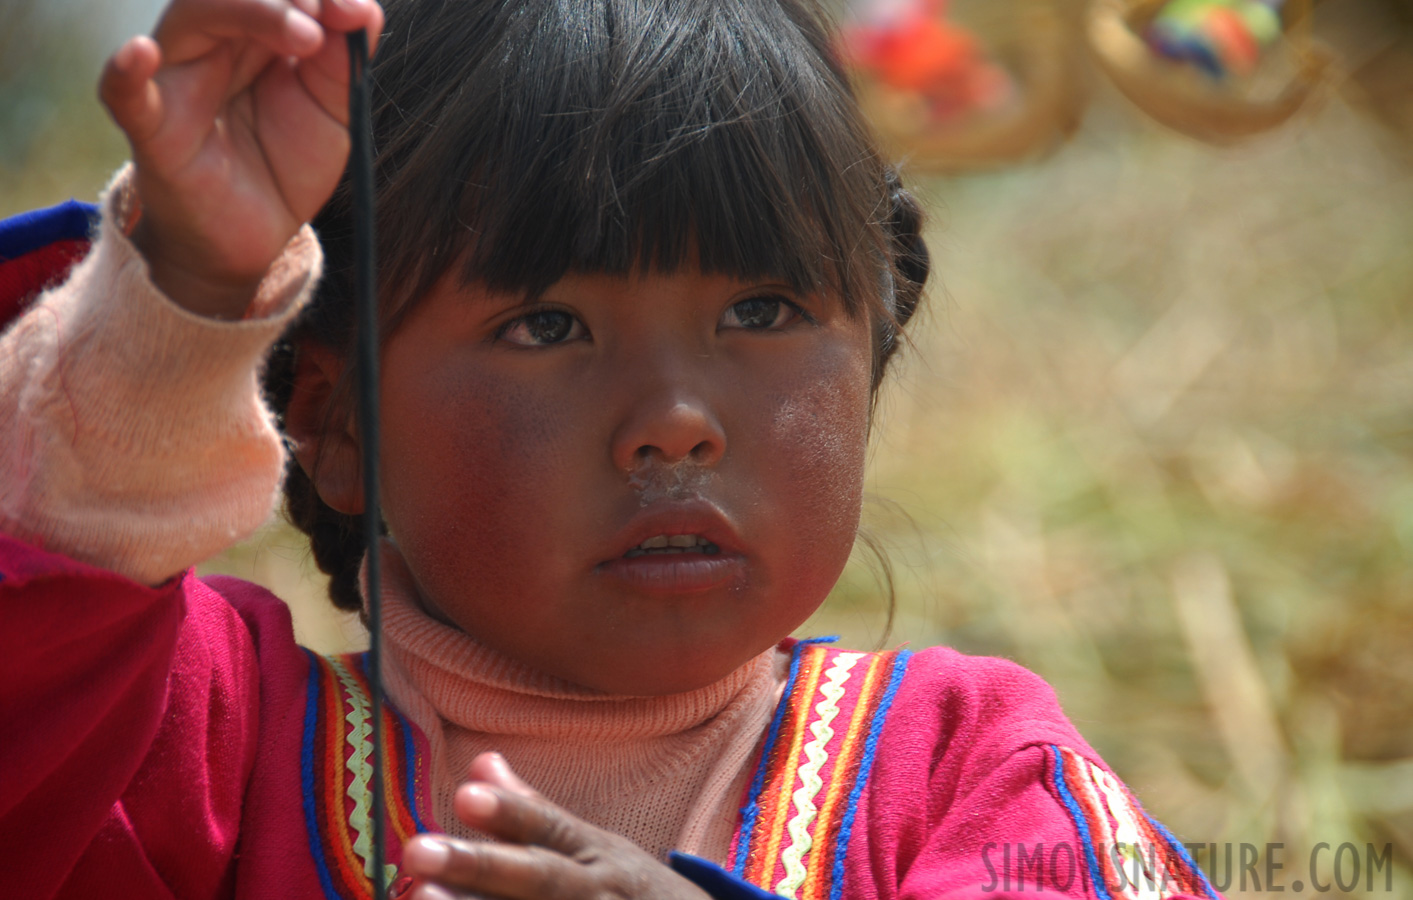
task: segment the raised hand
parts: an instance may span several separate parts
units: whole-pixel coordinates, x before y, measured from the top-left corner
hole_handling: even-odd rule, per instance
[[[413,876],[415,886],[399,900],[447,900],[451,898],[494,897],[509,900],[604,900],[608,898],[667,900],[708,900],[707,894],[626,839],[588,824],[542,797],[513,774],[501,756],[483,753],[471,765],[471,780],[459,788],[454,799],[456,813],[467,825],[494,836],[499,842],[470,842],[443,836],[420,836],[409,842],[404,851],[403,874]]]
[[[151,37],[133,37],[111,57],[100,79],[100,97],[131,143],[142,216],[132,236],[159,288],[188,309],[208,315],[240,317],[259,281],[292,236],[317,212],[335,188],[348,156],[348,64],[345,33],[365,28],[374,42],[383,22],[381,8],[370,0],[172,0]]]

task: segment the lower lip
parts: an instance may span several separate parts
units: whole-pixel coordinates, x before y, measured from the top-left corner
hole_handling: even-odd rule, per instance
[[[687,594],[705,592],[725,585],[742,577],[745,572],[745,559],[737,553],[705,554],[682,553],[678,554],[649,554],[632,558],[623,557],[602,563],[596,568],[599,573],[639,590],[662,594]]]

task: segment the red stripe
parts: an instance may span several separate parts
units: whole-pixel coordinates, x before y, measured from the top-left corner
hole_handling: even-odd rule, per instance
[[[354,837],[349,826],[348,817],[352,807],[346,791],[352,779],[347,766],[348,746],[347,691],[338,675],[329,667],[328,676],[333,685],[332,696],[334,700],[328,708],[331,726],[327,732],[326,758],[332,774],[325,779],[328,809],[335,816],[326,821],[330,855],[339,874],[345,897],[362,900],[371,896],[371,887],[360,861],[352,849]]]
[[[827,895],[832,883],[830,878],[838,851],[838,833],[848,808],[848,796],[857,777],[866,744],[865,738],[869,731],[880,700],[891,678],[892,668],[896,661],[896,651],[879,655],[878,668],[868,694],[859,696],[856,706],[864,706],[864,712],[858,719],[858,729],[860,733],[853,743],[847,758],[838,758],[822,793],[840,795],[830,813],[823,835],[817,838],[809,860],[810,877],[806,881],[806,900],[814,900]],[[866,667],[859,675],[858,684],[862,684],[868,673]],[[873,665],[873,658],[867,658],[868,665]]]
[[[0,329],[20,314],[24,306],[45,288],[62,282],[75,264],[87,254],[90,244],[87,238],[54,242],[17,258],[0,262]]]
[[[1155,850],[1155,854],[1162,862],[1167,871],[1177,883],[1180,892],[1200,896],[1207,894],[1202,880],[1187,863],[1168,843],[1165,837],[1154,827],[1153,823],[1136,799],[1130,796],[1129,801],[1134,808],[1135,815],[1144,838]],[[1172,892],[1165,883],[1161,886],[1164,896]]]
[[[335,776],[342,768],[332,754],[342,754],[347,725],[344,716],[344,689],[329,663],[321,657],[319,661],[320,675],[324,683],[321,697],[323,701],[316,732],[320,737],[320,745],[314,751],[316,806],[323,854],[336,890],[341,897],[354,899],[367,897],[367,892],[359,889],[361,872],[350,871],[348,855],[342,848],[348,840],[346,832],[347,823],[346,786],[343,779]]]
[[[1080,768],[1078,756],[1066,748],[1062,748],[1065,765],[1065,778],[1070,785],[1079,786],[1081,779],[1088,784],[1088,789],[1072,789],[1072,793],[1088,821],[1092,841],[1106,885],[1116,893],[1120,884],[1111,855],[1113,847],[1103,845],[1104,835],[1113,832],[1114,828],[1105,810],[1097,809],[1089,797],[1098,790],[1088,772]]]
[[[748,865],[744,874],[745,880],[769,890],[778,868],[778,858],[770,858],[769,850],[773,837],[783,825],[780,809],[781,795],[793,790],[797,774],[794,741],[795,732],[800,728],[802,717],[808,716],[811,710],[810,702],[817,686],[813,676],[824,650],[811,647],[804,648],[795,683],[769,766],[770,776],[759,798],[760,816],[756,823],[748,853]],[[788,806],[783,816],[788,817]]]
[[[394,858],[391,851],[399,851],[402,844],[416,833],[415,821],[409,809],[411,798],[406,796],[403,775],[406,770],[408,748],[404,744],[402,729],[386,702],[383,706],[383,723],[384,747],[387,758],[383,773],[384,795],[387,800],[389,819],[394,834],[389,836],[395,843],[389,847],[390,859]],[[395,857],[400,859],[400,853]]]
[[[784,825],[777,811],[782,793],[792,793],[797,786],[803,744],[792,759],[790,736],[800,727],[802,716],[808,725],[820,695],[814,671],[827,668],[841,651],[821,649],[803,659],[794,690],[783,702],[788,703],[781,725],[779,740],[767,764],[767,783],[758,799],[761,811],[746,853],[745,880],[769,890],[781,874],[783,849],[789,842],[783,840],[773,857],[768,853],[773,837]],[[809,873],[801,889],[804,900],[825,896],[829,893],[841,826],[848,809],[847,795],[858,777],[866,742],[859,738],[846,753],[835,758],[820,775],[825,782],[816,801],[843,792],[826,815],[823,806],[811,830],[814,840],[811,850],[802,861]],[[867,655],[853,677],[845,683],[846,696],[840,698],[841,715],[849,725],[860,708],[857,728],[867,735],[898,659],[895,651],[885,654]],[[876,663],[879,669],[865,694],[862,689],[868,666]],[[830,741],[842,750],[845,735]],[[792,805],[785,812],[786,822],[794,812]],[[851,704],[848,693],[857,692]]]

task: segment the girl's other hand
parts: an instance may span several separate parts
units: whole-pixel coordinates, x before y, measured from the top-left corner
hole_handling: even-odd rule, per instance
[[[152,37],[133,37],[110,58],[100,79],[99,95],[131,144],[142,215],[131,237],[150,266],[154,283],[178,303],[195,312],[227,318],[241,317],[263,275],[292,236],[326,203],[340,177],[348,155],[348,60],[345,33],[365,28],[374,42],[383,24],[382,9],[372,0],[171,0]]]
[[[608,897],[666,900],[709,900],[707,894],[626,839],[588,824],[542,797],[513,774],[499,754],[482,754],[471,765],[470,781],[457,790],[454,803],[457,816],[469,826],[492,835],[500,842],[470,842],[443,836],[420,836],[410,841],[404,852],[403,873],[415,878],[415,887],[399,900],[449,900],[453,898],[491,896],[517,900],[598,900]]]

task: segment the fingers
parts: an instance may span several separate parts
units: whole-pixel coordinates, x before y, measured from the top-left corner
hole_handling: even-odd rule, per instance
[[[502,897],[511,900],[553,900],[557,897],[575,895],[575,886],[585,879],[578,865],[567,858],[541,848],[488,843],[476,843],[444,837],[421,836],[409,842],[404,851],[402,870],[413,878],[486,896]],[[435,889],[424,888],[412,894],[412,898],[446,896]]]
[[[375,0],[173,0],[158,25],[154,36],[167,66],[180,66],[197,60],[215,58],[224,51],[234,51],[235,68],[229,70],[234,83],[247,84],[275,59],[295,57],[301,61],[296,70],[304,90],[340,123],[346,122],[348,59],[344,33],[364,28],[370,36],[370,52],[375,49],[384,21],[382,9]],[[244,53],[242,44],[260,49],[261,53]]]
[[[162,99],[159,91],[152,79],[162,62],[161,50],[150,38],[139,36],[131,39],[119,48],[107,62],[100,78],[99,96],[116,122],[134,144],[141,143],[160,127],[162,116]]]
[[[260,44],[279,55],[305,58],[315,55],[326,43],[326,31],[344,33],[359,29],[368,30],[372,50],[383,27],[383,12],[375,0],[215,0],[174,0],[160,20],[154,36],[171,63],[181,63],[205,54],[219,41],[247,39]]]
[[[303,58],[317,52],[324,42],[324,30],[312,15],[283,0],[174,0],[167,9],[153,34],[170,64],[180,64],[203,55],[220,41],[245,39],[261,44],[276,54]]]
[[[538,798],[538,793],[514,773],[502,755],[490,752],[479,754],[471,763],[468,774],[468,781],[483,781],[511,792]]]
[[[296,71],[303,87],[336,121],[346,125],[348,116],[348,92],[349,68],[348,47],[343,35],[358,29],[365,29],[369,36],[369,53],[375,52],[384,21],[381,7],[372,0],[324,0],[319,19],[330,30],[339,32],[338,38],[326,40],[318,52],[301,61]]]
[[[384,24],[384,15],[380,5],[372,0],[323,0],[318,19],[326,28],[343,33],[361,29],[368,31],[370,55],[376,50],[377,42]]]
[[[470,826],[509,842],[544,847],[564,854],[573,855],[583,848],[597,830],[542,797],[525,795],[481,782],[475,782],[461,786],[454,796],[454,809],[459,818]]]

